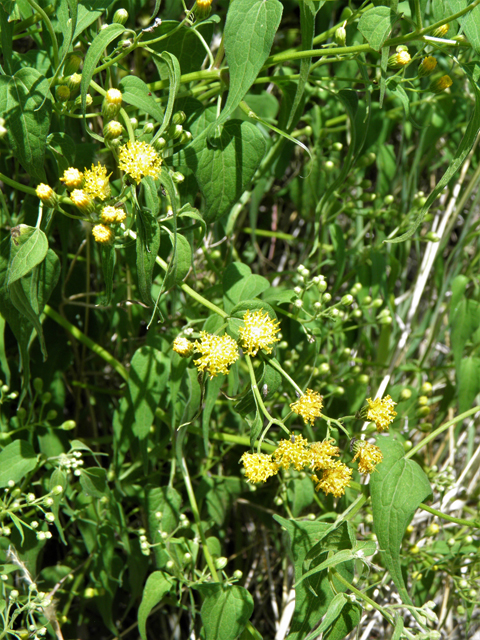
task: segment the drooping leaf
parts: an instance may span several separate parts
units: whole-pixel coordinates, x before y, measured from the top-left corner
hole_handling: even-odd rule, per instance
[[[147,640],[146,623],[148,617],[153,608],[157,605],[170,590],[173,584],[171,576],[163,571],[156,571],[150,574],[146,582],[140,605],[138,611],[138,629],[142,640]]]
[[[45,233],[38,228],[29,227],[25,229],[25,225],[20,225],[23,227],[18,235],[12,236],[12,240],[8,273],[7,286],[11,286],[13,283],[29,273],[36,266],[44,260],[48,250],[48,241]]]

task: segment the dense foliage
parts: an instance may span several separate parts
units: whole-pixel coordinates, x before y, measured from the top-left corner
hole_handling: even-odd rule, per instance
[[[480,322],[479,261],[480,0],[343,1],[303,0],[200,0],[188,7],[181,0],[110,2],[102,0],[0,0],[0,579],[0,638],[160,638],[216,640],[384,638],[429,639],[473,637],[480,625],[479,461]]]

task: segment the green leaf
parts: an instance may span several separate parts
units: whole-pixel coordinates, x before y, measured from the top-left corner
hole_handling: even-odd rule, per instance
[[[249,427],[250,445],[253,450],[256,440],[260,437],[263,427],[263,421],[262,414],[256,409],[254,420],[249,420],[246,416],[245,419]],[[256,398],[252,395],[254,400]]]
[[[480,129],[480,91],[473,80],[470,84],[472,90],[475,95],[475,104],[473,112],[464,135],[456,151],[453,159],[444,174],[428,197],[424,205],[418,213],[407,231],[402,235],[392,239],[385,240],[385,242],[394,243],[402,242],[412,237],[416,230],[423,220],[430,207],[450,181],[454,175],[462,165],[470,151]]]
[[[29,473],[35,469],[37,465],[37,456],[33,448],[27,441],[21,440],[15,440],[4,448],[0,453],[0,488],[8,487],[8,483],[11,479],[17,484]]]
[[[450,315],[451,339],[451,343],[456,369],[459,370],[465,346],[468,340],[470,339],[480,326],[480,303],[471,299],[464,298],[456,304],[452,303]]]
[[[315,629],[315,637],[319,635],[325,631],[336,621],[343,609],[347,602],[347,598],[344,593],[338,593],[331,602],[326,614],[319,627]]]
[[[101,498],[107,493],[106,474],[106,470],[99,467],[90,467],[92,468],[82,469],[79,481],[85,495],[91,496],[95,498]]]
[[[380,549],[387,568],[404,602],[408,604],[413,604],[406,589],[401,569],[400,552],[402,540],[406,528],[410,522],[417,507],[432,491],[426,475],[417,463],[404,457],[404,449],[401,443],[391,436],[378,438],[377,445],[381,448],[383,455],[383,460],[371,476],[370,485],[375,532],[377,536]]]
[[[243,631],[253,611],[254,606],[252,597],[245,588],[235,585],[211,584],[203,584],[199,590],[207,594],[201,609],[201,617],[204,627],[206,640],[236,640]]]
[[[276,32],[280,23],[283,9],[283,5],[277,0],[243,0],[239,2],[232,2],[229,7],[224,32],[224,41],[225,53],[229,69],[229,90],[226,104],[216,123],[217,126],[224,123],[237,107],[257,77],[270,52]]]
[[[478,5],[464,16],[458,19],[462,30],[465,34],[476,53],[480,54],[480,6]],[[448,4],[454,14],[466,8],[470,3],[466,0],[448,0]]]
[[[148,86],[145,82],[136,76],[129,75],[122,79],[119,84],[119,88],[122,92],[122,100],[126,103],[134,106],[153,117],[158,123],[162,124],[164,119],[164,114],[159,104],[157,103]]]
[[[161,136],[168,126],[169,126],[173,111],[176,96],[180,86],[180,80],[181,72],[179,62],[175,56],[165,51],[160,54],[154,54],[153,59],[163,80],[168,78],[169,86],[167,105],[163,122],[154,137],[152,142]]]
[[[154,422],[155,410],[159,403],[161,395],[165,389],[168,379],[170,367],[170,360],[165,354],[149,346],[143,346],[136,351],[132,359],[129,373],[128,386],[131,404],[135,417],[135,421],[133,425],[133,433],[142,440],[147,437],[150,428]]]
[[[159,544],[162,543],[161,530],[170,533],[177,527],[179,520],[179,511],[182,503],[182,499],[180,495],[174,488],[165,486],[159,487],[151,485],[147,485],[145,491],[145,510],[147,514],[149,538],[153,545],[158,545],[153,548],[157,563],[162,560],[163,551]],[[161,513],[161,518],[156,516]]]
[[[397,14],[388,7],[384,6],[377,6],[370,9],[361,15],[358,25],[358,29],[362,34],[366,40],[374,50],[379,51],[388,37],[397,19]]]
[[[475,398],[480,391],[480,358],[476,357],[463,357],[459,363],[459,367],[456,371],[457,375],[457,383],[459,402],[459,413],[466,411],[472,407]]]
[[[58,176],[62,176],[64,171],[69,167],[74,166],[75,156],[75,143],[71,137],[64,133],[55,132],[49,135],[47,139],[47,146],[56,161],[58,169]]]
[[[28,227],[27,229],[24,224],[19,235],[12,238],[7,284],[10,287],[12,283],[26,275],[36,266],[44,260],[48,250],[48,241],[46,235],[38,228]]]
[[[45,155],[46,141],[49,131],[52,108],[52,97],[49,90],[49,83],[46,78],[33,68],[26,67],[21,69],[13,76],[0,76],[0,112],[6,123],[8,142],[14,155],[33,178],[39,181],[46,181],[45,166]]]
[[[323,635],[322,640],[342,640],[359,624],[362,613],[362,607],[357,603],[347,602],[339,615],[328,630]]]
[[[116,261],[116,251],[114,245],[104,244],[100,246],[101,260],[103,275],[105,283],[105,295],[102,299],[101,304],[106,305],[110,304],[113,291],[113,279]]]
[[[256,374],[257,384],[264,400],[267,401],[272,398],[282,383],[282,378],[277,369],[265,362],[264,362],[261,369]],[[245,416],[257,409],[256,400],[249,384],[246,393],[234,405],[234,410],[243,416]]]
[[[264,137],[256,126],[247,121],[231,120],[226,123],[219,137],[212,140],[208,138],[208,128],[216,120],[216,107],[211,107],[202,111],[201,115],[189,126],[194,137],[193,142],[173,156],[176,165],[183,165],[192,170],[206,201],[204,217],[207,222],[214,222],[230,211],[250,183],[266,151],[266,142]]]
[[[228,266],[224,272],[223,283],[223,294],[224,308],[226,312],[230,313],[234,307],[243,301],[254,298],[270,287],[268,280],[262,276],[252,274],[250,267],[244,263],[234,262]]]
[[[175,235],[168,229],[165,228],[170,237],[173,250],[173,254],[168,274],[165,280],[164,288],[170,288],[177,284],[181,283],[189,273],[192,263],[192,250],[190,244],[186,238],[179,233]]]
[[[9,20],[9,14],[13,7],[13,2],[2,2],[0,5],[0,39],[3,61],[3,65],[7,74],[10,74],[12,70],[11,66],[13,47],[14,21]]]
[[[147,640],[146,623],[148,617],[153,608],[157,605],[170,590],[173,584],[172,579],[168,574],[162,571],[157,571],[149,575],[143,593],[141,602],[138,611],[138,628],[142,640]]]
[[[116,23],[112,23],[107,26],[98,33],[89,47],[88,47],[83,66],[81,83],[80,87],[82,106],[82,111],[85,115],[86,103],[86,96],[88,92],[90,83],[93,77],[95,69],[101,58],[105,56],[105,51],[109,44],[125,31],[125,26]]]
[[[147,177],[142,180],[145,190],[145,196],[147,208],[137,209],[136,222],[137,233],[136,248],[136,255],[137,273],[139,290],[142,301],[150,306],[152,303],[152,297],[151,292],[153,271],[160,244],[160,228],[156,218],[159,210],[159,203],[157,191],[152,177]]]

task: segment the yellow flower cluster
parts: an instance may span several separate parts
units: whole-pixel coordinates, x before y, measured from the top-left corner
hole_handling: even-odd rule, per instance
[[[110,244],[113,240],[115,235],[111,227],[101,224],[97,224],[92,229],[92,234],[94,237],[95,241],[101,244]]]
[[[297,471],[301,471],[305,467],[310,465],[311,457],[308,445],[308,441],[300,435],[296,436],[292,436],[291,440],[281,440],[277,448],[273,454],[275,460],[279,466],[286,470],[292,465]]]
[[[320,417],[323,404],[322,396],[318,392],[308,389],[307,389],[304,395],[303,395],[294,403],[290,404],[290,408],[304,419],[305,422],[310,422],[313,426],[315,418]]]
[[[250,453],[246,452],[241,456],[241,461],[243,463],[247,480],[252,483],[266,482],[268,478],[278,473],[279,468],[278,464],[274,461],[270,455],[259,453]]]
[[[126,218],[126,213],[123,209],[119,207],[109,206],[105,206],[102,210],[101,216],[102,220],[105,224],[122,223]]]
[[[228,374],[229,370],[228,367],[236,361],[239,356],[237,342],[226,333],[222,336],[218,336],[202,331],[200,334],[200,342],[196,341],[194,346],[196,351],[202,354],[201,358],[194,360],[194,363],[200,371],[208,371],[211,379],[219,373]]]
[[[394,420],[394,419],[397,414],[394,410],[395,403],[389,395],[388,395],[381,399],[377,399],[373,401],[371,398],[366,399],[369,406],[366,416],[366,419],[375,423],[378,431],[388,430],[389,426]]]
[[[279,341],[279,338],[275,337],[280,330],[278,326],[280,323],[272,320],[266,312],[262,314],[263,308],[254,312],[247,311],[243,318],[244,325],[239,328],[239,332],[241,340],[241,345],[244,351],[250,356],[256,356],[259,350],[262,349],[268,354],[272,353],[273,344]]]
[[[147,143],[139,141],[131,141],[119,148],[119,167],[138,184],[144,176],[150,176],[157,180],[160,172],[162,160],[158,155],[154,147]]]
[[[383,456],[379,447],[377,446],[362,440],[357,440],[354,445],[354,449],[356,453],[353,459],[354,463],[358,458],[358,471],[362,474],[370,474],[375,470],[375,466],[383,460]]]
[[[109,174],[107,177],[107,171],[106,167],[98,163],[96,167],[92,164],[91,170],[85,169],[84,174],[84,181],[83,190],[89,195],[95,198],[97,198],[103,201],[110,195]]]
[[[353,471],[346,465],[339,461],[335,461],[332,466],[328,469],[323,470],[321,478],[318,478],[315,474],[310,477],[315,484],[315,490],[318,491],[321,489],[327,496],[330,493],[338,498],[344,495],[345,492],[345,488],[349,486]]]
[[[321,442],[315,442],[310,445],[310,449],[312,456],[312,462],[311,466],[313,470],[324,470],[330,468],[334,463],[333,456],[339,456],[340,452],[339,448],[333,444],[335,440],[331,439],[327,439]]]
[[[182,336],[177,336],[174,341],[173,346],[173,351],[183,357],[189,357],[193,353],[194,349],[194,344],[186,338]]]

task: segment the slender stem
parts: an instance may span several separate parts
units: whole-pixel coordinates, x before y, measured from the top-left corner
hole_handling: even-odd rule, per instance
[[[202,543],[202,550],[206,561],[215,582],[219,582],[219,574],[217,573],[213,558],[209,550],[202,524],[194,491],[191,482],[186,462],[184,457],[181,458],[181,469],[190,504]]]
[[[470,521],[463,519],[454,517],[439,511],[423,503],[420,503],[419,507],[428,512],[442,519],[462,525],[475,528],[479,528],[479,523],[474,521]]]
[[[415,11],[416,23],[417,29],[421,30],[423,28],[422,15],[421,11],[420,0],[415,0]]]
[[[26,0],[30,5],[41,17],[50,35],[52,41],[53,55],[53,63],[55,68],[58,69],[59,65],[59,58],[58,45],[53,27],[51,22],[47,14],[44,9],[37,4],[34,0]]]
[[[290,432],[285,426],[281,420],[278,420],[272,417],[265,406],[258,387],[251,359],[246,353],[245,358],[248,368],[250,376],[252,390],[254,394],[258,404],[261,410],[265,417],[269,420],[270,424],[275,424],[281,427],[290,437]]]
[[[270,358],[266,361],[281,374],[296,390],[300,395],[304,395],[303,391],[297,384],[284,370],[275,358]]]
[[[49,317],[65,329],[75,338],[80,342],[90,348],[93,352],[104,360],[126,381],[128,380],[128,372],[126,368],[108,352],[78,329],[62,316],[59,314],[48,305],[46,305],[44,309],[45,315]]]
[[[429,442],[433,440],[451,426],[465,419],[476,412],[480,411],[480,406],[477,406],[457,416],[453,419],[445,423],[429,434],[425,438],[406,453],[405,458],[410,458],[414,455]]]
[[[0,181],[1,181],[18,190],[22,191],[31,195],[36,196],[36,192],[35,189],[26,186],[16,181],[9,178],[2,173],[0,173]]]
[[[242,446],[250,447],[250,438],[246,436],[241,436],[221,432],[209,433],[210,439]],[[202,429],[189,425],[186,428],[188,432],[202,437]],[[268,453],[272,453],[276,448],[275,446],[262,442],[261,445],[262,450]],[[258,446],[259,442],[258,439],[254,444]]]

